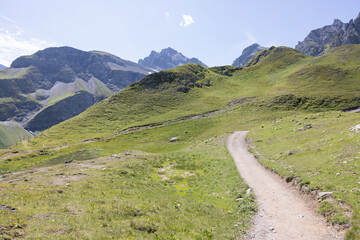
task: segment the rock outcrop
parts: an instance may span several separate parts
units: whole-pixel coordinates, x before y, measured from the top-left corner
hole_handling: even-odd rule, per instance
[[[184,64],[191,63],[195,63],[200,64],[206,67],[208,67],[206,65],[196,58],[189,58],[169,47],[169,48],[164,49],[160,52],[152,51],[149,56],[139,60],[138,64],[145,67],[151,68],[157,71],[159,71],[174,68]]]
[[[244,67],[249,60],[254,57],[257,52],[267,49],[268,48],[258,45],[260,44],[254,43],[243,50],[241,56],[234,60],[232,66],[239,67]]]
[[[312,30],[308,36],[303,41],[298,43],[295,48],[296,49],[305,54],[312,56],[317,56],[321,54],[328,48],[334,47],[351,44],[360,44],[360,12],[358,16],[355,20],[351,19],[349,23],[344,23],[337,19],[335,19],[332,25],[328,25],[318,29]]]

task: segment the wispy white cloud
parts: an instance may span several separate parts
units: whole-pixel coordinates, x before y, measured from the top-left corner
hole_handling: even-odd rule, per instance
[[[246,32],[245,35],[247,39],[247,41],[252,42],[250,43],[255,43],[256,42],[256,38],[255,37],[252,33],[248,32]]]
[[[180,26],[185,27],[192,25],[194,22],[195,24],[195,22],[192,17],[191,15],[183,15],[183,17],[182,15],[183,19],[179,24]]]
[[[10,66],[11,62],[20,56],[32,54],[39,50],[52,46],[57,46],[58,44],[54,42],[49,42],[35,38],[27,39],[23,39],[23,30],[18,30],[14,32],[11,32],[8,30],[0,28],[0,64],[7,65],[5,66]]]
[[[245,38],[245,39],[234,46],[234,51],[237,53],[241,53],[242,50],[247,47],[251,45],[252,44],[257,42],[255,37],[252,33],[248,32],[244,32]]]
[[[169,12],[165,12],[165,17],[168,18],[170,17],[170,13]]]
[[[1,15],[1,18],[6,21],[13,23],[17,22],[11,18],[7,17],[8,16]]]

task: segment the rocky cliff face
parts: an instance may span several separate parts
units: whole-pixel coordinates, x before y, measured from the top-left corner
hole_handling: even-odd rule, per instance
[[[184,56],[184,55],[169,47],[169,48],[164,49],[160,52],[152,51],[149,56],[139,60],[138,63],[139,65],[154,69],[154,70],[159,71],[173,68],[184,64],[191,63],[195,63],[200,64],[206,67],[208,67],[206,65],[196,58],[189,58]]]
[[[332,25],[328,25],[318,29],[312,30],[308,36],[303,41],[298,43],[295,48],[301,52],[311,56],[317,56],[324,52],[327,48],[334,47],[351,44],[360,44],[360,12],[358,16],[355,20],[351,19],[349,23],[343,23],[339,20],[335,19]]]
[[[253,57],[254,57],[257,52],[267,49],[268,48],[258,45],[260,44],[255,43],[244,49],[241,55],[241,56],[234,60],[232,66],[240,67],[244,67],[249,60]]]
[[[20,123],[28,129],[32,131],[43,130],[78,114],[87,108],[149,74],[152,70],[132,62],[128,61],[107,53],[95,51],[87,52],[69,47],[61,47],[57,48],[49,48],[38,52],[33,55],[20,57],[11,64],[11,67],[0,71],[0,121],[14,120]]]

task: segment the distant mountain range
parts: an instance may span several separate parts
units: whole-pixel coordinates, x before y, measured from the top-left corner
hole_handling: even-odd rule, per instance
[[[7,68],[7,67],[1,64],[0,65],[0,70],[2,70],[6,68]]]
[[[142,78],[153,71],[147,68],[130,61],[124,60],[108,53],[96,51],[87,52],[69,47],[58,47],[56,48],[50,48],[37,52],[33,55],[20,57],[11,64],[11,67],[0,71],[0,121],[6,121],[13,120],[20,123],[27,129],[33,131],[41,131],[76,115],[87,109],[89,107]]]
[[[328,25],[311,31],[307,37],[303,41],[298,43],[295,48],[301,52],[311,56],[317,56],[324,52],[328,48],[334,47],[351,44],[360,44],[360,12],[355,20],[351,19],[349,23],[344,23],[337,19],[335,19],[332,25]]]
[[[207,67],[203,62],[196,58],[189,58],[169,47],[160,51],[161,52],[152,51],[149,56],[139,60],[138,64],[145,67],[151,68],[157,71],[159,71],[173,68],[184,64],[191,63],[197,63]]]
[[[196,63],[208,67],[197,58],[188,58],[181,53],[169,47],[158,52],[152,51],[149,56],[139,60],[138,64],[118,57],[108,53],[97,51],[88,52],[69,47],[57,47],[39,51],[32,55],[20,57],[13,62],[9,68],[0,64],[0,68],[6,68],[0,71],[0,121],[16,121],[30,131],[41,131],[65,120],[75,116],[94,104],[104,99],[153,72],[174,68],[187,63]],[[301,42],[296,46],[297,50],[308,55],[316,56],[322,53],[328,48],[350,44],[360,43],[360,15],[348,23],[343,23],[339,20],[335,20],[333,24],[314,30]],[[241,56],[234,60],[232,65],[238,67],[246,67],[250,60],[260,58],[268,53],[257,55],[259,51],[268,49],[255,43],[243,50]]]
[[[244,67],[249,60],[254,57],[257,52],[267,49],[268,48],[258,45],[260,44],[255,43],[251,45],[243,50],[241,56],[234,60],[232,66],[240,67]]]
[[[97,51],[86,52],[70,47],[56,47],[39,51],[32,55],[20,57],[13,62],[10,67],[0,71],[0,121],[14,121],[20,123],[23,127],[32,132],[44,130],[52,126],[77,115],[94,104],[104,99],[153,72],[171,68],[188,63],[198,63],[207,66],[195,58],[188,58],[171,48],[164,49],[159,53],[154,51],[143,60],[139,60],[139,64],[125,60],[108,53]]]

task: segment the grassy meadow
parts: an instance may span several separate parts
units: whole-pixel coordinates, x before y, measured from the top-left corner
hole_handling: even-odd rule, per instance
[[[0,152],[0,234],[1,238],[51,239],[242,239],[251,225],[251,218],[257,209],[254,196],[245,194],[248,187],[241,179],[232,160],[225,147],[227,136],[234,131],[249,130],[248,139],[254,153],[262,164],[276,172],[289,182],[296,184],[299,189],[315,196],[318,192],[332,191],[332,196],[319,202],[319,214],[324,215],[329,223],[347,231],[346,239],[358,239],[360,222],[359,213],[359,180],[360,134],[348,130],[359,123],[360,113],[346,113],[339,111],[359,107],[360,91],[359,45],[352,45],[334,49],[320,57],[308,57],[290,48],[274,48],[258,54],[258,62],[242,69],[227,66],[223,67],[207,68],[194,64],[190,64],[153,74],[95,105],[83,113],[51,128],[35,137]],[[170,142],[172,137],[177,137],[178,141]]]
[[[219,131],[209,130],[208,126],[219,122],[219,120],[204,119],[199,122],[194,120],[122,135],[112,139],[85,144],[47,153],[36,153],[34,157],[2,161],[2,170],[13,163],[31,161],[38,158],[35,165],[28,167],[18,164],[16,169],[7,169],[11,174],[4,174],[0,182],[1,194],[1,205],[13,207],[17,210],[2,209],[0,221],[1,233],[4,238],[57,239],[241,239],[250,225],[250,218],[256,212],[255,196],[245,194],[248,187],[241,179],[232,160],[225,147],[227,134],[216,135]],[[180,139],[173,143],[168,142],[174,135]],[[63,164],[71,158],[71,163]]]

